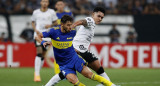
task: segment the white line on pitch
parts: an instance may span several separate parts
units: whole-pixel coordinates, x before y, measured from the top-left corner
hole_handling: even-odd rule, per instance
[[[117,84],[121,84],[119,85],[124,84],[160,84],[160,81],[155,81],[153,82],[126,82],[116,83]]]

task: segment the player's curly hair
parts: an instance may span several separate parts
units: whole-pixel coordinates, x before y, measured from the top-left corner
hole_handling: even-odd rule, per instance
[[[104,13],[105,16],[105,9],[101,7],[95,7],[93,11],[94,12],[98,12],[99,11],[103,13]]]
[[[61,23],[65,24],[67,21],[73,22],[73,18],[72,17],[68,15],[64,15],[61,19]]]

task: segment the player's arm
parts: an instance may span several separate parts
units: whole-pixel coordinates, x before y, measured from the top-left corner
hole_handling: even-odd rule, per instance
[[[87,26],[87,22],[86,19],[84,19],[82,20],[76,21],[76,22],[72,24],[72,28],[76,28],[75,27],[80,25]]]
[[[35,22],[37,18],[36,13],[36,11],[34,11],[31,17],[32,23],[31,21],[32,27],[37,34],[41,33],[36,29],[36,22]]]
[[[38,41],[40,44],[43,40],[42,41],[43,35],[42,33],[41,33],[37,34],[37,36],[35,37],[36,41]]]
[[[55,21],[53,21],[51,27],[58,25],[57,20]]]
[[[47,29],[52,27],[58,25],[57,20],[58,18],[55,11],[53,10],[51,11],[52,15],[52,24],[50,25],[46,25],[45,28]]]
[[[45,28],[47,29],[52,27],[58,25],[57,20],[56,20],[54,21],[53,21],[51,25],[46,25]]]
[[[36,31],[36,26],[35,21],[32,21],[32,27],[37,34],[41,33],[37,30]]]
[[[42,46],[43,45],[45,48],[47,44],[48,45],[51,43],[49,42],[43,41],[42,38],[44,37],[42,33],[41,33],[37,34],[37,36],[35,38],[37,42],[38,40],[39,44],[40,42]]]

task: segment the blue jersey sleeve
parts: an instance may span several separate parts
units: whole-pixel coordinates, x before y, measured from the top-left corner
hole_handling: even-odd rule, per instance
[[[46,37],[52,38],[52,37],[54,34],[54,29],[52,27],[52,30],[51,28],[49,32],[42,32],[44,38],[48,38]]]
[[[76,30],[73,30],[73,38],[76,34]]]
[[[69,12],[69,14],[72,18],[73,16],[72,12]]]

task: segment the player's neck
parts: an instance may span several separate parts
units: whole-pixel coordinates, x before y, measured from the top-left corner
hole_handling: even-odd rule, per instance
[[[42,7],[39,9],[43,12],[47,11],[49,9],[47,8]]]
[[[58,13],[63,13],[65,11],[63,10],[58,10]]]
[[[65,33],[65,31],[61,25],[61,32],[64,33]]]
[[[92,15],[91,17],[92,17],[94,21],[95,23],[95,19]]]

